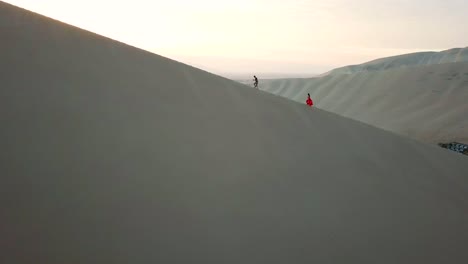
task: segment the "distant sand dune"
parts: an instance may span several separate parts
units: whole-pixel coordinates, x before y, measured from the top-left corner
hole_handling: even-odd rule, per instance
[[[261,80],[260,89],[300,102],[304,102],[308,92],[315,101],[317,107],[347,117],[367,123],[377,127],[427,142],[434,143],[449,141],[457,141],[468,143],[468,63],[464,62],[394,69],[382,71],[332,75],[319,78],[305,79]]]
[[[401,55],[383,58],[357,65],[351,65],[335,69],[322,75],[323,76],[341,74],[350,74],[360,72],[368,72],[384,70],[403,67],[409,67],[429,65],[450,63],[457,62],[468,62],[468,47],[464,48],[456,48],[439,52],[421,52]]]
[[[468,258],[468,158],[438,147],[424,144],[318,109],[313,109],[182,64],[11,6],[0,2],[0,218],[0,263],[47,264],[82,263],[90,264],[189,263],[297,264],[302,263],[385,263],[416,264],[465,263]]]

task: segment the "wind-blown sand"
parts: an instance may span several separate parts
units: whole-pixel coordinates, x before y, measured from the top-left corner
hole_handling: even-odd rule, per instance
[[[1,56],[0,67],[1,146],[0,225],[1,263],[322,263],[464,263],[468,257],[466,246],[468,242],[468,159],[435,146],[426,145],[317,109],[249,88],[240,84],[4,4],[0,3]]]
[[[310,93],[317,107],[347,117],[367,123],[377,127],[426,142],[433,143],[452,141],[468,142],[468,63],[464,62],[406,68],[399,68],[388,70],[347,74],[330,75],[318,78],[304,79],[260,80],[260,89],[303,103],[307,97],[307,93]]]

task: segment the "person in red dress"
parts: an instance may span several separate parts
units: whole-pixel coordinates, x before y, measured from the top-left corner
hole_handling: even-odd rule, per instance
[[[308,97],[306,101],[306,104],[310,107],[314,106],[313,105],[313,102],[311,98],[309,93],[308,92]]]

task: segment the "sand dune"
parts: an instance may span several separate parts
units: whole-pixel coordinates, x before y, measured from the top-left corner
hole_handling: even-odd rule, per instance
[[[317,107],[347,117],[361,121],[383,129],[431,143],[450,141],[457,141],[468,143],[468,63],[449,63],[437,65],[423,66],[412,68],[400,68],[383,71],[358,73],[346,75],[332,75],[320,78],[302,79],[262,80],[260,88],[266,91],[300,102],[304,102],[308,92],[315,101]]]
[[[341,74],[350,74],[360,72],[365,72],[385,70],[394,68],[418,66],[439,64],[459,62],[468,62],[468,47],[464,48],[456,48],[439,52],[421,52],[388,57],[375,60],[357,65],[351,65],[335,69],[322,75],[323,76]]]
[[[422,144],[319,109],[310,109],[301,104],[246,87],[240,84],[185,65],[57,22],[0,2],[0,95],[1,145],[0,225],[1,263],[357,263],[463,263],[467,259],[468,229],[468,159],[435,146]]]

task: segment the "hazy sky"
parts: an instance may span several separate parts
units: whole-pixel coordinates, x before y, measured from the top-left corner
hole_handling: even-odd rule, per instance
[[[334,67],[360,63],[380,57],[425,50],[438,50],[468,46],[468,0],[280,0],[76,0],[5,0],[10,3],[126,43],[217,73],[263,73],[267,72],[290,73],[322,73]]]

